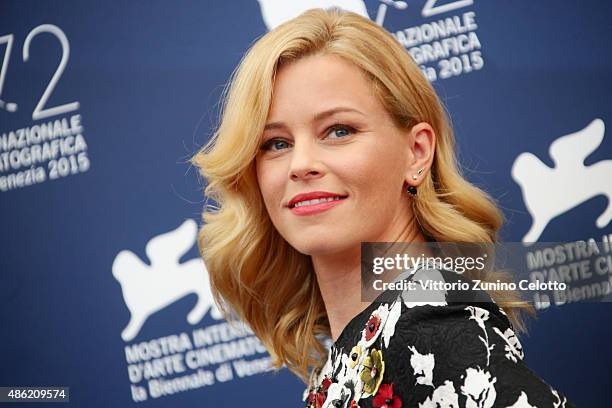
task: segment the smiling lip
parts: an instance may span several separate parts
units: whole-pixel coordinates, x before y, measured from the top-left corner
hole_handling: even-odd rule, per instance
[[[346,195],[334,193],[323,191],[315,191],[313,192],[305,193],[296,195],[289,201],[287,205],[290,209],[294,208],[295,204],[301,201],[306,201],[315,199],[333,197],[337,197],[346,198]],[[320,204],[315,204],[318,205]]]
[[[344,198],[313,204],[293,207],[289,209],[293,214],[302,216],[303,215],[310,215],[322,212],[327,210],[345,201],[345,196]]]
[[[288,204],[290,211],[296,215],[309,215],[325,211],[337,205],[346,199],[347,195],[343,195],[339,194],[321,191],[312,192],[303,194],[299,194],[292,198]],[[299,202],[322,198],[327,198],[330,197],[341,197],[339,199],[312,204],[297,206],[294,205]]]

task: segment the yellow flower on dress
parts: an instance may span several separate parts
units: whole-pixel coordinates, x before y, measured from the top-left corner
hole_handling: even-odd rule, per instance
[[[354,346],[351,351],[349,355],[349,367],[353,370],[358,363],[362,354],[362,348],[359,346]]]
[[[385,364],[383,360],[382,351],[375,349],[371,349],[369,355],[365,358],[363,371],[361,373],[360,377],[364,384],[363,388],[366,393],[375,394],[378,390],[383,378]]]

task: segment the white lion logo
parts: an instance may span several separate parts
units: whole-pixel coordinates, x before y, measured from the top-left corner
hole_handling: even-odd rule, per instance
[[[556,139],[550,146],[549,153],[556,167],[550,168],[534,155],[528,152],[521,153],[514,162],[511,172],[513,179],[520,185],[525,205],[532,217],[532,225],[522,240],[525,244],[537,241],[549,222],[553,219],[595,196],[602,194],[608,198],[608,205],[596,221],[597,228],[604,228],[612,219],[612,160],[603,160],[585,167],[584,159],[601,145],[604,137],[605,127],[603,120],[595,119],[583,129]]]
[[[194,220],[186,220],[181,226],[174,230],[157,236],[151,239],[146,246],[146,253],[152,264],[148,265],[132,252],[124,249],[115,257],[112,267],[113,275],[121,285],[124,300],[131,314],[130,321],[121,334],[122,340],[127,341],[134,339],[149,316],[187,295],[193,293],[198,295],[197,305],[187,314],[187,321],[191,324],[197,324],[210,308],[212,318],[219,320],[223,317],[214,303],[210,289],[207,269],[201,259],[192,259],[180,264],[179,259],[192,248],[196,240],[197,226]]]

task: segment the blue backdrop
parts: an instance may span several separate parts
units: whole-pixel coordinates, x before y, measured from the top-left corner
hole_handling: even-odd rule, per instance
[[[0,5],[0,268],[0,386],[69,386],[71,406],[86,407],[290,406],[300,406],[304,386],[285,369],[278,373],[264,371],[269,356],[249,330],[228,326],[212,304],[204,266],[199,259],[194,236],[203,205],[203,183],[187,161],[208,138],[217,123],[221,90],[249,44],[276,25],[310,7],[336,5],[363,11],[397,37],[423,68],[449,109],[456,132],[460,159],[467,170],[467,177],[499,200],[508,219],[501,238],[510,241],[601,241],[612,232],[608,207],[612,197],[611,142],[604,137],[606,124],[612,121],[612,89],[611,4],[605,1],[442,1],[302,1],[244,0],[228,2],[155,1],[143,2],[25,1],[4,0]],[[612,359],[607,347],[611,332],[609,303],[585,301],[542,308],[528,335],[521,337],[528,365],[580,407],[607,407]]]

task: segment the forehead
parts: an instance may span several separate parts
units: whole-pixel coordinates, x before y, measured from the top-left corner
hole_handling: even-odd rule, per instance
[[[272,103],[270,108],[269,119],[273,120],[293,114],[302,116],[315,114],[320,111],[340,105],[355,108],[367,113],[373,113],[379,111],[383,108],[372,91],[370,83],[360,68],[338,56],[317,54],[305,57],[282,66],[278,71],[275,79]]]

